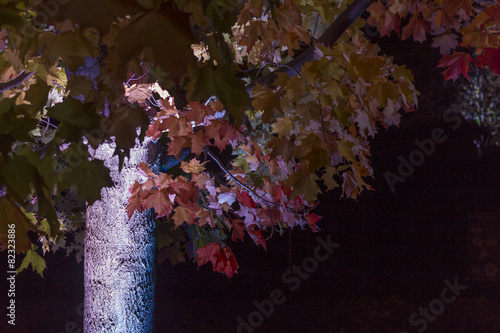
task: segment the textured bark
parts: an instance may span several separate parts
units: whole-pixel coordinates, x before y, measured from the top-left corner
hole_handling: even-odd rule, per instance
[[[96,152],[95,157],[105,161],[106,166],[111,169],[111,176],[116,185],[111,188],[105,188],[101,190],[102,199],[87,208],[84,267],[85,291],[84,316],[84,332],[89,333],[99,332],[140,333],[153,331],[155,281],[154,280],[154,255],[155,251],[154,220],[151,211],[136,213],[129,220],[125,209],[129,195],[129,187],[139,176],[136,171],[136,167],[139,163],[147,161],[147,146],[132,148],[129,161],[127,158],[120,173],[118,169],[118,156],[112,158],[114,147],[109,144],[102,144]]]

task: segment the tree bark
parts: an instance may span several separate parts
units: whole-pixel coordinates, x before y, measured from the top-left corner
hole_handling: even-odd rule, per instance
[[[147,161],[147,144],[131,149],[129,160],[126,159],[121,171],[118,171],[118,156],[113,156],[114,146],[110,144],[102,144],[95,153],[96,157],[105,161],[105,165],[111,170],[110,175],[115,183],[114,187],[101,189],[101,200],[88,207],[87,214],[85,244],[84,271],[85,298],[84,303],[84,333],[104,332],[135,333],[153,332],[155,282],[154,275],[155,253],[154,220],[152,211],[137,212],[129,219],[125,208],[128,200],[130,185],[140,177],[136,171],[138,163]]]

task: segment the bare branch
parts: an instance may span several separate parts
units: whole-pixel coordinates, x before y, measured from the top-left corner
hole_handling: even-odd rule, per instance
[[[14,88],[16,86],[21,84],[35,73],[33,72],[27,73],[23,72],[15,78],[11,80],[4,83],[0,83],[0,93],[2,93],[7,90]]]
[[[329,26],[323,34],[319,37],[318,42],[326,46],[333,46],[334,44],[347,29],[369,6],[369,5],[376,0],[355,0],[343,13],[339,15],[335,21]],[[302,67],[306,62],[316,59],[314,57],[316,49],[315,45],[311,44],[309,47],[286,65],[288,67],[282,67],[277,70],[249,83],[246,88],[248,93],[250,93],[252,89],[257,83],[268,86],[272,84],[277,77],[276,72],[284,72],[290,75],[297,75],[297,73],[301,73]]]

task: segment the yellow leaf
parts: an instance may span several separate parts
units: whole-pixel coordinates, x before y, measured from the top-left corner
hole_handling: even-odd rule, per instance
[[[283,118],[278,118],[276,122],[272,124],[272,129],[273,133],[275,133],[281,136],[288,137],[293,129],[293,122],[287,117]]]
[[[181,168],[184,172],[189,173],[197,173],[201,172],[205,170],[204,164],[208,162],[206,161],[200,164],[200,161],[194,158],[188,162],[182,161],[181,164]]]

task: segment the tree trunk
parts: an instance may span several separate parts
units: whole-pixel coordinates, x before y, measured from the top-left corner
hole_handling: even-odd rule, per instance
[[[129,188],[132,183],[140,178],[136,171],[137,164],[147,161],[147,146],[145,145],[131,149],[130,159],[126,160],[120,173],[118,169],[118,156],[113,157],[114,145],[102,144],[95,153],[96,158],[102,159],[111,171],[111,177],[115,183],[114,187],[101,189],[101,200],[88,207],[87,212],[85,244],[84,273],[85,300],[84,305],[84,333],[107,332],[119,332],[144,333],[153,331],[155,281],[154,276],[154,256],[155,252],[154,223],[152,211],[135,212],[130,220],[125,209],[129,195]]]

